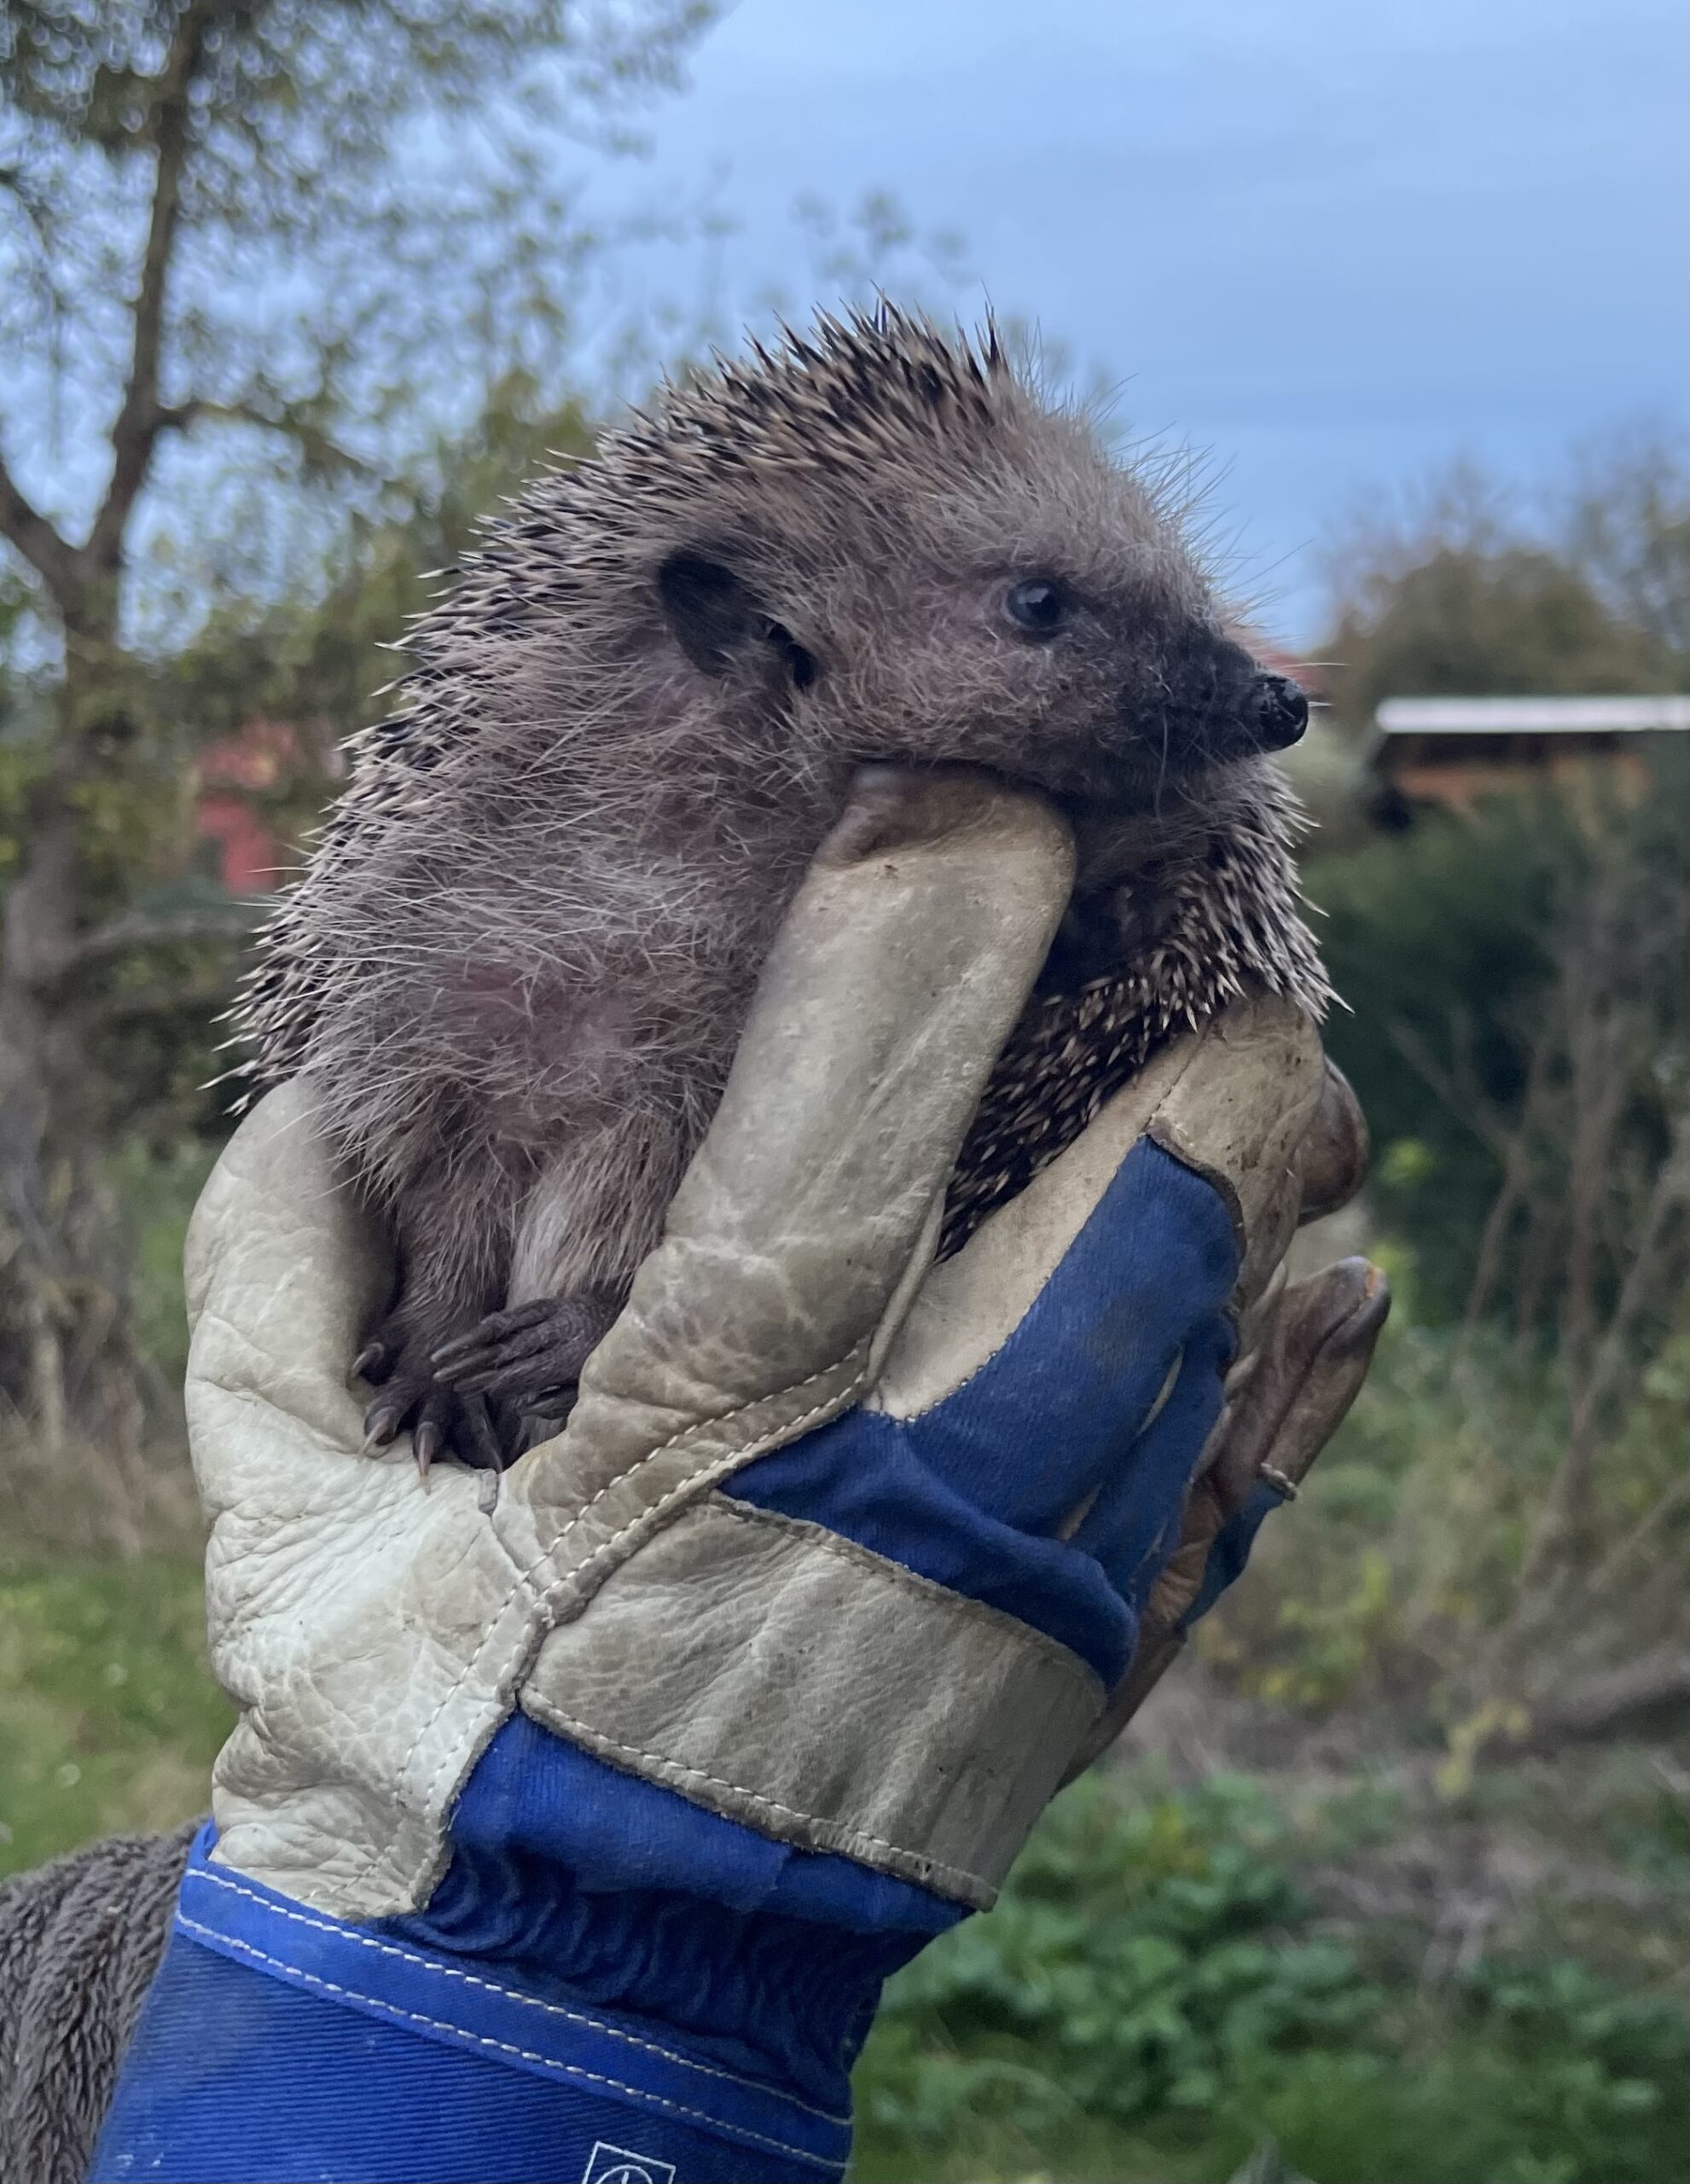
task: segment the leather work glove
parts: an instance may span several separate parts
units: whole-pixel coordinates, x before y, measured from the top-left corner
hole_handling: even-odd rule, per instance
[[[1034,799],[965,775],[868,783],[817,860],[773,951],[717,1117],[560,1435],[520,1460],[485,1513],[473,1473],[444,1466],[422,1483],[404,1445],[369,1458],[346,1367],[391,1279],[381,1242],[335,1177],[298,1089],[273,1093],[239,1130],[206,1190],[189,1241],[190,1438],[211,1526],[206,1585],[213,1664],[241,1718],[215,1769],[213,1809],[94,2162],[96,2179],[759,2180],[839,2175],[850,2150],[848,2074],[887,1974],[994,1893],[1048,1797],[1114,1728],[1190,1614],[1242,1561],[1262,1502],[1288,1491],[1355,1391],[1383,1295],[1352,1269],[1310,1294],[1275,1276],[1303,1203],[1359,1168],[1359,1130],[1309,1022],[1285,1002],[1252,999],[1165,1049],[950,1261],[932,1264],[945,1184],[991,1064],[1035,980],[1072,882],[1066,829]]]

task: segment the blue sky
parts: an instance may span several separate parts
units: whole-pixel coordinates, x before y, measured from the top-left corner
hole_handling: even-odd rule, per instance
[[[711,174],[740,228],[729,259],[805,297],[813,284],[789,208],[801,190],[843,204],[886,186],[923,227],[955,227],[996,306],[1030,317],[1114,383],[1130,426],[1187,436],[1228,466],[1217,504],[1242,527],[1246,572],[1277,589],[1275,619],[1293,639],[1313,636],[1321,603],[1314,543],[1337,514],[1461,452],[1529,482],[1552,470],[1572,443],[1640,416],[1678,427],[1686,406],[1686,22],[1678,0],[743,0],[697,51],[688,94],[653,113],[653,161],[631,179],[641,195],[685,199]]]

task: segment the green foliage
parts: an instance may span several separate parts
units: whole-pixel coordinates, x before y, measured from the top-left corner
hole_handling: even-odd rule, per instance
[[[1376,838],[1360,849],[1309,862],[1304,884],[1322,915],[1317,930],[1337,990],[1350,1007],[1334,1012],[1327,1030],[1328,1048],[1356,1089],[1378,1152],[1370,1185],[1385,1229],[1413,1239],[1422,1308],[1451,1316],[1461,1310],[1476,1255],[1478,1233],[1501,1176],[1495,1152],[1432,1091],[1401,1050],[1403,1029],[1445,1056],[1457,1026],[1480,1091],[1494,1102],[1518,1103],[1525,1068],[1516,1016],[1549,978],[1548,938],[1569,876],[1586,862],[1573,817],[1559,799],[1524,798],[1490,805],[1479,823],[1429,815],[1405,834]]]
[[[1389,1829],[1390,1814],[1366,1799],[1288,1808],[1240,1780],[1176,1794],[1140,1780],[1079,1784],[1053,1808],[990,1916],[968,1922],[894,1981],[857,2077],[862,2127],[855,2174],[863,2180],[1017,2176],[1221,2180],[1264,2140],[1316,2184],[1669,2184],[1680,2140],[1683,2016],[1675,2003],[1622,1989],[1571,1958],[1483,1958],[1445,1992],[1417,1991],[1410,1960],[1325,1931],[1297,1877],[1298,1869]],[[1284,2173],[1261,2151],[1248,2173]]]
[[[1197,1652],[1230,1686],[1259,1699],[1317,1716],[1343,1707],[1387,1707],[1420,1738],[1435,1738],[1458,1725],[1465,1679],[1517,1607],[1524,1559],[1565,1448],[1569,1407],[1558,1368],[1487,1328],[1461,1335],[1394,1310],[1371,1373],[1351,1412],[1304,1486],[1292,1522],[1277,1517],[1263,1529],[1249,1577],[1196,1632]],[[1670,1635],[1679,1602],[1687,1532],[1684,1513],[1663,1519],[1628,1557],[1611,1559],[1668,1500],[1683,1470],[1683,1396],[1690,1346],[1674,1335],[1630,1383],[1600,1468],[1593,1537],[1573,1626],[1538,1676],[1553,1676],[1580,1641],[1637,1653]]]
[[[232,1725],[231,1711],[211,1681],[206,1665],[201,1574],[196,1562],[153,1557],[126,1563],[40,1567],[0,1560],[0,1873],[21,1870],[108,1832],[170,1827],[206,1807],[211,1761]]]
[[[1361,2023],[1378,2004],[1350,1950],[1308,1935],[1309,1909],[1282,1864],[1284,1823],[1245,1786],[1219,1780],[1196,1792],[1124,1808],[1101,1785],[1083,1783],[1066,1796],[1023,1858],[1012,1890],[990,1920],[970,1922],[901,1977],[877,2035],[867,2107],[880,2127],[942,2140],[964,2115],[993,2115],[1037,2137],[1076,2111],[1135,2125],[1167,2112],[1200,2117],[1222,2104],[1240,2059],[1287,2052]]]
[[[1356,1089],[1377,1148],[1370,1192],[1386,1233],[1412,1240],[1418,1307],[1426,1317],[1458,1317],[1470,1298],[1483,1230],[1504,1174],[1504,1141],[1524,1119],[1534,1065],[1542,1077],[1537,1129],[1554,1136],[1553,1092],[1572,1068],[1571,1045],[1596,1025],[1596,1009],[1625,1014],[1624,1046],[1609,1063],[1626,1081],[1612,1157],[1617,1190],[1658,1169],[1690,1086],[1690,1003],[1681,973],[1687,897],[1681,841],[1690,811],[1690,775],[1681,739],[1660,739],[1647,792],[1629,804],[1594,793],[1581,804],[1548,792],[1494,799],[1472,820],[1429,814],[1407,832],[1309,861],[1304,882],[1321,912],[1321,942],[1345,1008],[1333,1014],[1327,1047]],[[1537,1147],[1541,1194],[1564,1188],[1569,1142]],[[1520,1285],[1506,1282],[1493,1303],[1504,1312],[1520,1303]],[[1563,993],[1570,969],[1594,982],[1596,991]],[[1539,1292],[1538,1313],[1551,1314],[1558,1291],[1552,1279]],[[1540,1259],[1556,1263],[1559,1239],[1540,1240]],[[1575,1002],[1583,1012],[1577,1022],[1561,1020]],[[1605,961],[1584,963],[1600,943]]]
[[[1341,622],[1332,642],[1335,656],[1349,663],[1337,683],[1346,719],[1366,723],[1382,700],[1397,693],[1430,695],[1579,694],[1664,690],[1675,687],[1675,665],[1610,608],[1582,575],[1542,549],[1516,545],[1492,553],[1444,546],[1379,590]]]
[[[1612,2059],[1580,2052],[1577,2021],[1559,2020],[1529,2042],[1490,2013],[1455,2010],[1393,2051],[1336,2050],[1301,2057],[1257,2086],[1261,2121],[1312,2184],[1675,2184],[1682,2175],[1682,2023],[1670,2004],[1636,2010],[1649,2031],[1646,2052]]]
[[[122,392],[112,380],[132,353],[125,300],[138,288],[160,331],[156,370],[164,431],[246,440],[246,462],[285,446],[291,486],[387,474],[423,417],[452,415],[514,363],[557,360],[591,242],[555,156],[560,131],[617,148],[643,100],[677,82],[682,60],[712,18],[711,0],[647,0],[585,9],[567,0],[378,0],[334,5],[292,0],[161,0],[125,10],[92,4],[12,7],[0,51],[0,161],[19,217],[0,232],[0,334],[56,387],[61,414],[105,432]],[[150,193],[165,255],[136,281]],[[156,429],[142,386],[132,421]],[[67,462],[66,477],[100,466]]]
[[[489,387],[480,413],[465,432],[438,439],[387,485],[379,512],[354,508],[325,542],[321,554],[278,598],[229,590],[218,596],[192,639],[158,667],[161,691],[172,713],[188,723],[195,742],[232,732],[256,717],[278,719],[305,731],[307,762],[284,787],[271,816],[301,825],[313,822],[328,789],[334,745],[344,735],[380,717],[383,694],[398,669],[394,648],[473,543],[481,519],[542,468],[588,452],[593,425],[578,400],[547,393],[532,374],[513,369]]]
[[[479,518],[546,462],[584,453],[592,427],[578,403],[545,398],[535,380],[518,371],[501,380],[470,432],[439,441],[389,487],[380,514],[353,508],[326,541],[320,559],[279,599],[220,594],[188,643],[162,659],[131,659],[125,670],[125,711],[136,736],[126,765],[83,790],[83,898],[89,915],[126,914],[200,936],[112,951],[75,984],[90,1062],[82,1085],[91,1128],[121,1147],[115,1172],[145,1194],[148,1156],[170,1165],[177,1156],[171,1141],[186,1134],[189,1167],[204,1165],[197,1147],[226,1131],[225,1095],[206,1089],[228,1066],[222,1019],[239,966],[243,926],[213,877],[194,868],[201,851],[193,829],[196,759],[206,746],[258,719],[287,723],[298,749],[271,788],[252,795],[281,843],[291,845],[309,833],[334,789],[340,740],[378,717],[397,666],[392,648],[473,540]],[[11,736],[0,738],[0,884],[22,852],[28,789],[47,764],[51,708],[19,705]],[[173,1371],[174,1339],[163,1361]]]
[[[180,1386],[187,1359],[187,1329],[183,1279],[183,1248],[189,1217],[217,1156],[218,1144],[204,1137],[169,1136],[154,1142],[132,1137],[115,1148],[107,1160],[107,1174],[123,1211],[134,1275],[131,1306],[141,1353],[171,1389]]]

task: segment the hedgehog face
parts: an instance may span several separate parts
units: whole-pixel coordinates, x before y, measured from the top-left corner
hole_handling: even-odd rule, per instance
[[[838,608],[811,631],[794,601],[787,616],[801,631],[821,686],[835,651],[851,665],[845,683],[857,733],[876,746],[863,755],[960,759],[987,764],[1084,804],[1139,807],[1183,778],[1293,743],[1307,722],[1306,700],[1285,679],[1264,674],[1227,630],[1208,584],[1151,497],[1071,419],[1031,411],[1004,429],[1003,444],[967,476],[877,514],[880,550],[864,553],[857,580],[840,581]],[[873,658],[852,659],[851,631],[874,631]]]
[[[1151,486],[1114,462],[1083,420],[1043,405],[989,341],[979,353],[887,311],[741,366],[677,398],[648,444],[653,457],[689,467],[688,531],[659,562],[655,590],[669,636],[694,668],[717,679],[726,708],[773,705],[784,715],[781,732],[805,756],[984,764],[1086,805],[1140,807],[1182,778],[1294,742],[1306,720],[1306,703],[1293,685],[1263,673],[1228,633],[1205,578]]]
[[[954,536],[932,509],[915,511],[901,540],[883,537],[827,567],[805,566],[766,534],[753,545],[679,549],[660,565],[657,586],[670,636],[694,667],[719,681],[726,708],[778,711],[781,735],[814,756],[983,764],[1089,806],[1142,807],[1185,777],[1294,743],[1307,722],[1307,703],[1295,684],[1263,671],[1227,631],[1191,566],[1172,544],[1052,522],[1036,544],[982,549],[978,537]],[[971,526],[982,511],[971,495]]]

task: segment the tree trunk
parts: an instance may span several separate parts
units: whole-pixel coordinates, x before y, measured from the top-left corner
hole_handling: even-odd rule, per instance
[[[7,892],[0,932],[0,1403],[20,1414],[28,1431],[54,1449],[73,1437],[130,1449],[138,1438],[140,1420],[124,1258],[114,1209],[98,1175],[96,1120],[78,1014],[66,987],[78,933],[79,810],[82,793],[99,781],[118,719],[117,667],[121,656],[108,621],[80,619],[69,633],[54,759],[27,811],[21,866]]]

